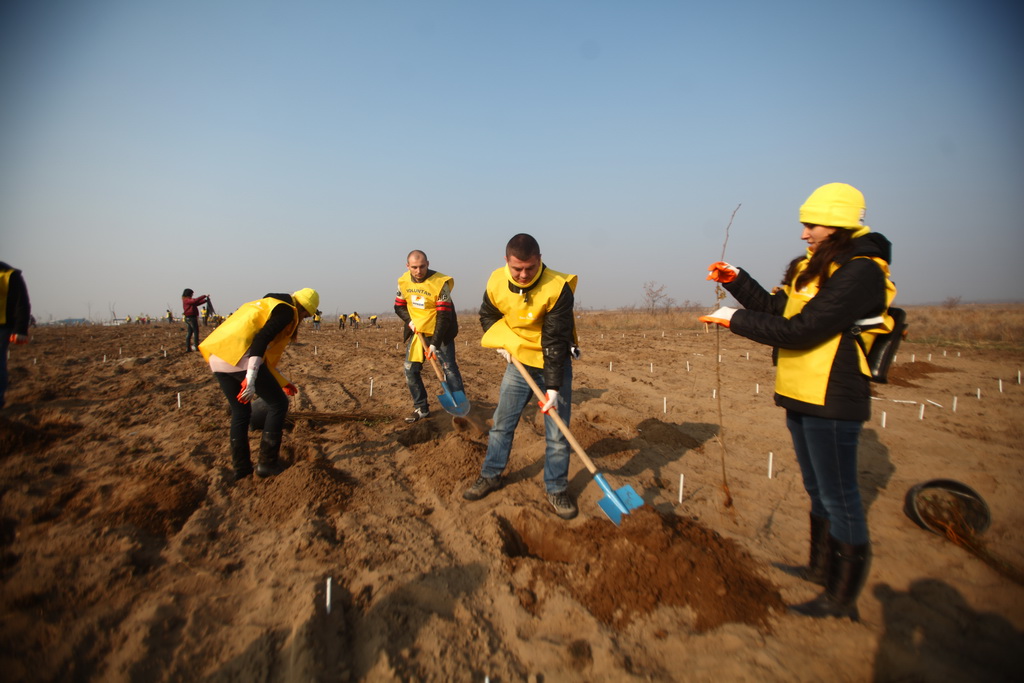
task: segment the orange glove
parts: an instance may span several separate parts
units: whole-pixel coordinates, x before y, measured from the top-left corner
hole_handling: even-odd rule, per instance
[[[729,283],[735,280],[740,270],[723,261],[712,263],[709,267],[709,271],[706,280],[713,280],[720,283]]]
[[[288,383],[283,389],[284,393],[289,396],[293,396],[297,394],[297,387],[292,383]]]
[[[27,344],[29,341],[29,336],[12,333],[9,338],[9,343],[17,345]]]
[[[425,358],[429,360],[429,359],[436,358],[436,347],[434,344],[430,344],[428,348],[425,353]]]
[[[699,322],[718,324],[726,328],[730,328],[730,322],[733,315],[737,309],[728,307],[722,307],[712,313],[698,318]]]
[[[558,391],[553,389],[548,389],[546,393],[547,399],[543,402],[538,400],[538,405],[542,413],[546,414],[553,408],[557,408],[560,399]]]
[[[255,388],[255,382],[250,385],[247,379],[243,379],[240,391],[236,397],[239,402],[243,404],[249,403],[256,395]]]

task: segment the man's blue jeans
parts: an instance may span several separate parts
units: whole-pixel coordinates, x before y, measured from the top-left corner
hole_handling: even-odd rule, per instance
[[[868,531],[857,478],[857,451],[862,422],[814,417],[787,410],[787,425],[791,433],[805,488],[811,500],[811,514],[828,519],[830,523],[830,534],[839,541],[853,545],[868,543]]]
[[[498,404],[493,416],[493,425],[489,435],[487,452],[482,468],[481,475],[488,478],[498,477],[503,473],[507,465],[513,442],[514,433],[524,409],[529,402],[536,399],[530,387],[513,364],[508,364],[501,383]],[[548,493],[564,492],[568,486],[569,452],[570,447],[567,440],[550,417],[544,416],[546,443],[544,474],[545,487]],[[564,423],[568,426],[571,413],[572,383],[572,362],[566,359],[562,384],[559,390],[560,399],[558,413]],[[525,366],[540,388],[545,389],[542,369]]]
[[[423,362],[414,362],[409,359],[409,349],[415,337],[411,337],[408,345],[404,367],[406,381],[413,401],[414,407],[423,411],[428,410],[428,395],[421,377]],[[464,390],[463,382],[456,358],[455,346],[454,342],[444,343],[436,348],[438,361],[450,391],[455,392]]]

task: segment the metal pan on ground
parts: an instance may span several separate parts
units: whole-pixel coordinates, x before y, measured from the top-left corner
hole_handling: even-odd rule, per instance
[[[980,494],[964,483],[950,479],[934,479],[917,484],[910,488],[905,496],[904,511],[907,516],[922,528],[940,535],[946,535],[946,525],[963,526],[975,534],[981,534],[989,528],[991,521],[991,514],[988,506]]]

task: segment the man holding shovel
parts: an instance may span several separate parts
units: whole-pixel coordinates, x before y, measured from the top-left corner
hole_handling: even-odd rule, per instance
[[[435,358],[439,360],[446,380],[446,393],[463,397],[463,381],[457,364],[454,340],[458,333],[458,321],[451,295],[454,285],[453,278],[430,269],[426,253],[414,249],[407,255],[407,272],[398,278],[398,288],[394,305],[395,313],[405,322],[404,339],[408,344],[404,368],[407,384],[414,404],[413,411],[406,421],[412,423],[429,416],[428,396],[421,375],[424,360]]]
[[[503,377],[485,459],[478,480],[462,494],[466,500],[479,500],[502,486],[501,476],[507,466],[515,429],[526,406],[533,396],[533,390],[518,366],[522,367],[547,396],[540,408],[545,415],[546,443],[544,477],[548,500],[559,517],[572,520],[578,513],[576,502],[567,490],[570,450],[569,441],[548,413],[554,409],[565,425],[569,424],[572,386],[572,364],[570,356],[576,354],[574,334],[574,291],[578,277],[551,270],[542,261],[539,245],[533,236],[521,233],[514,236],[505,247],[506,266],[493,271],[488,281],[480,311],[480,318],[484,333],[481,343],[485,348],[495,348],[509,364]]]

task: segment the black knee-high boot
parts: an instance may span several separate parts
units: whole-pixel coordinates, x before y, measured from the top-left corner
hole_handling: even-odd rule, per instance
[[[282,441],[282,432],[270,432],[263,430],[256,472],[259,477],[267,477],[276,475],[283,471],[283,467],[279,459],[279,455]]]
[[[857,599],[866,581],[870,562],[870,544],[852,545],[840,542],[829,536],[831,557],[825,591],[813,600],[802,604],[790,606],[790,611],[803,615],[819,618],[828,616],[849,618],[853,621],[859,621],[859,613],[856,606]]]
[[[231,455],[234,470],[233,475],[233,480],[238,481],[252,474],[253,468],[251,461],[249,442],[247,438],[232,438],[230,442]]]
[[[785,565],[776,563],[775,567],[788,574],[818,585],[825,586],[830,562],[829,539],[830,524],[828,519],[810,513],[810,548],[808,565],[804,566]]]

